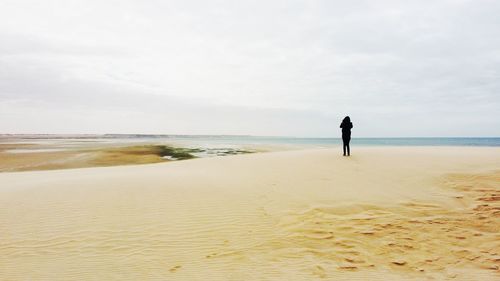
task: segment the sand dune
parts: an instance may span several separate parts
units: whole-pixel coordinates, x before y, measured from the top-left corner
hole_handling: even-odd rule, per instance
[[[500,148],[388,148],[358,148],[350,158],[341,157],[337,150],[303,150],[245,155],[136,166],[10,173],[0,175],[0,280],[427,280],[498,280],[500,276]]]

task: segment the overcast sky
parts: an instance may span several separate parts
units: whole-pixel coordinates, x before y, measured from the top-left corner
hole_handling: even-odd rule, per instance
[[[131,1],[125,0],[47,1],[0,0],[0,133],[121,133],[277,135],[319,137],[339,136],[339,121],[349,114],[354,124],[353,137],[420,136],[500,136],[500,1],[465,0],[365,1],[202,1]]]

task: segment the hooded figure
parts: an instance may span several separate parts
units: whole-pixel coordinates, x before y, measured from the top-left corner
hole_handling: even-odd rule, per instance
[[[347,156],[350,156],[350,148],[349,144],[351,137],[351,130],[353,127],[353,125],[351,121],[349,116],[346,116],[340,125],[340,128],[342,128],[343,151],[343,155],[346,156],[346,148],[347,150]]]

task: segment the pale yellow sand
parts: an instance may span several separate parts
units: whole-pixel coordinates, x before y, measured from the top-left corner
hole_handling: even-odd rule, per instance
[[[500,280],[500,148],[379,148],[356,148],[351,158],[340,157],[338,149],[291,151],[201,159],[148,165],[49,171],[0,173],[0,280],[420,280],[424,279],[481,280]]]

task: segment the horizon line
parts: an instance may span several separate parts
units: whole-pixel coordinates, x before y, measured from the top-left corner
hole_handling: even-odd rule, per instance
[[[0,137],[15,136],[56,136],[63,137],[78,136],[95,137],[118,136],[127,136],[148,137],[146,136],[165,137],[239,137],[284,138],[293,138],[316,139],[336,139],[342,137],[332,136],[321,137],[303,136],[270,135],[257,135],[235,134],[158,134],[136,133],[0,133]],[[372,138],[376,139],[391,138],[397,139],[398,138],[500,138],[500,136],[360,136],[352,138],[363,139]]]

